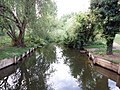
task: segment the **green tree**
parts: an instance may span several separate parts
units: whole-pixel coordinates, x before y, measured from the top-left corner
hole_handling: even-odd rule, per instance
[[[4,33],[3,32],[4,27],[3,26],[3,21],[1,17],[0,20],[0,35],[1,37]]]
[[[56,12],[57,14],[56,7],[57,9],[56,4],[56,3],[51,0],[45,0],[47,1],[43,0],[41,0],[39,1],[40,5],[40,6],[37,7],[38,10],[36,11],[37,15],[37,18],[31,21],[28,26],[27,31],[28,43],[35,46],[35,45],[39,45],[43,44],[42,45],[47,43],[50,42],[50,34],[48,34],[56,28],[56,14],[57,16]]]
[[[107,50],[106,49],[106,54],[113,54],[112,50],[113,46],[113,42],[116,34],[119,32],[120,18],[120,12],[119,8],[120,10],[120,5],[119,0],[91,0],[91,11],[95,16],[95,17],[99,19],[95,19],[99,22],[97,23],[101,22],[102,29],[103,27],[102,33],[106,40]]]
[[[10,0],[4,0],[0,2],[0,16],[4,19],[5,23],[5,27],[7,30],[9,26],[10,31],[8,31],[8,35],[12,38],[13,44],[15,46],[24,46],[24,40],[25,30],[27,26],[27,24],[29,20],[29,18],[30,12],[32,8],[31,8],[34,4],[32,3],[35,3],[35,0],[31,2],[30,0],[24,0],[26,1],[20,0],[21,1],[12,0],[8,1]],[[19,32],[18,33],[18,37],[15,36],[14,38],[15,32],[16,34],[15,30],[16,28]],[[6,25],[7,23],[7,27]],[[14,35],[13,34],[14,32]]]
[[[41,18],[51,15],[48,13],[51,13],[55,10],[51,9],[51,8],[53,4],[51,0],[2,0],[4,1],[0,1],[0,18],[1,16],[4,20],[5,24],[4,23],[4,28],[6,28],[8,34],[12,39],[14,47],[15,46],[23,46],[25,45],[24,41],[25,33],[28,28],[28,30],[35,29],[33,32],[38,29],[40,30],[40,27],[36,26],[37,25],[42,24],[40,23],[38,24],[39,18]],[[46,22],[48,21],[44,21],[42,22]],[[44,19],[47,20],[47,18]]]
[[[68,46],[75,48],[83,49],[83,46],[91,42],[92,41],[94,41],[94,39],[97,33],[93,31],[95,31],[95,22],[93,17],[89,14],[86,13],[82,14],[84,13],[81,13],[77,14],[73,21],[72,22],[72,23],[69,27],[67,31],[66,30],[68,38],[67,37],[65,41],[67,41]]]
[[[91,15],[88,13],[86,14],[79,14],[77,17],[77,22],[81,23],[80,24],[80,25],[77,31],[77,39],[76,37],[77,43],[79,40],[80,44],[81,45],[78,44],[82,49],[84,44],[89,44],[89,43],[94,41],[96,34],[97,36],[97,31],[95,32],[96,27],[95,26],[95,18]]]

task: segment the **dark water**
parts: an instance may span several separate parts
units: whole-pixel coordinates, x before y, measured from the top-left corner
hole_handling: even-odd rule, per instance
[[[120,87],[120,76],[115,73],[112,72],[97,66],[93,66],[91,62],[89,61],[85,55],[81,55],[79,52],[79,51],[62,47],[54,45],[50,45],[44,48],[40,49],[39,49],[29,58],[24,61],[20,62],[18,65],[9,67],[0,71],[0,90],[120,90],[119,85]]]

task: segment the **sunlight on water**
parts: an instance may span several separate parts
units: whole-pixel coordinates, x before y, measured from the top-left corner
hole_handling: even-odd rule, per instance
[[[56,55],[57,59],[56,57],[57,60],[56,61],[58,62],[51,64],[51,68],[52,66],[55,70],[55,71],[51,76],[48,81],[48,84],[51,84],[52,82],[52,87],[56,90],[80,90],[80,87],[78,87],[77,79],[76,79],[72,76],[71,75],[70,69],[69,66],[68,67],[65,63],[64,65],[64,61],[66,58],[67,57],[63,56],[62,49],[56,46]]]
[[[111,90],[120,90],[120,88],[116,86],[116,82],[112,81],[114,80],[108,79],[108,85],[110,89]]]
[[[24,61],[23,61],[16,65],[11,66],[2,70],[0,70],[0,90],[120,90],[120,75],[100,67],[92,65],[85,55],[81,55],[78,50],[71,49],[58,46],[54,45],[50,45],[52,46],[48,46],[42,49],[38,49],[38,51],[33,55],[29,58],[28,58]]]

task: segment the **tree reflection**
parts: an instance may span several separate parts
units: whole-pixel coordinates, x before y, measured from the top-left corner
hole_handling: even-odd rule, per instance
[[[37,50],[39,52],[38,55],[40,55],[40,52],[43,57],[44,55],[44,59],[49,63],[51,63],[55,62],[56,58],[56,49],[55,45],[51,44],[49,45],[48,45],[42,48]]]
[[[72,76],[78,80],[79,82],[79,87],[80,87],[84,90],[101,90],[101,88],[99,88],[99,83],[100,85],[101,87],[101,80],[104,84],[102,88],[105,90],[108,90],[107,82],[107,78],[104,77],[100,74],[94,71],[94,69],[90,61],[86,59],[88,58],[87,57],[83,55],[80,55],[79,51],[70,49],[64,49],[63,52],[63,56],[67,58],[66,59],[64,63],[67,63],[65,64],[69,65],[71,72]]]
[[[3,89],[7,90],[6,89],[7,85],[9,85],[7,82],[8,77],[4,78],[4,79],[0,81],[0,89],[2,89],[3,86],[4,88]]]
[[[82,55],[80,55],[79,51],[71,49],[68,49],[60,47],[60,52],[57,52],[57,48],[59,48],[59,46],[50,45],[48,46],[37,50],[36,53],[29,58],[27,60],[23,61],[12,69],[6,70],[4,71],[11,71],[11,73],[5,72],[9,74],[8,75],[6,74],[2,76],[0,74],[0,90],[54,90],[52,87],[51,83],[49,84],[47,83],[47,79],[48,81],[51,74],[54,73],[56,68],[52,68],[52,63],[59,64],[59,61],[60,60],[63,60],[64,64],[67,64],[70,68],[71,75],[75,78],[76,78],[79,84],[79,88],[80,87],[84,90],[108,90],[108,79],[102,75],[96,72],[95,71],[91,63],[88,61],[86,56]],[[63,59],[60,59],[61,57]],[[62,53],[62,57],[61,55]],[[60,54],[57,54],[58,53]]]
[[[46,49],[50,52],[48,52],[44,50],[44,52],[43,52],[40,50],[39,50],[36,52],[38,56],[37,55],[37,59],[36,60],[36,55],[31,55],[33,56],[23,62],[21,62],[18,66],[17,70],[15,70],[13,74],[8,75],[7,77],[3,77],[0,81],[0,90],[44,90],[53,89],[49,86],[51,85],[47,85],[47,80],[51,72],[52,73],[55,71],[51,68],[52,69],[48,70],[50,67],[50,63],[53,61],[55,61],[55,51],[53,51],[53,48],[49,48],[50,50]],[[50,59],[48,58],[49,54],[52,54]]]

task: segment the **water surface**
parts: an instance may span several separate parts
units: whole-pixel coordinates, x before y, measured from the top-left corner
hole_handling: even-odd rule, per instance
[[[93,66],[93,64],[89,61],[85,55],[81,55],[78,50],[71,49],[65,48],[61,46],[54,45],[50,45],[40,49],[39,49],[29,58],[21,62],[17,65],[13,66],[11,66],[0,71],[0,90],[120,90],[120,76],[115,73],[112,72],[97,66]]]

